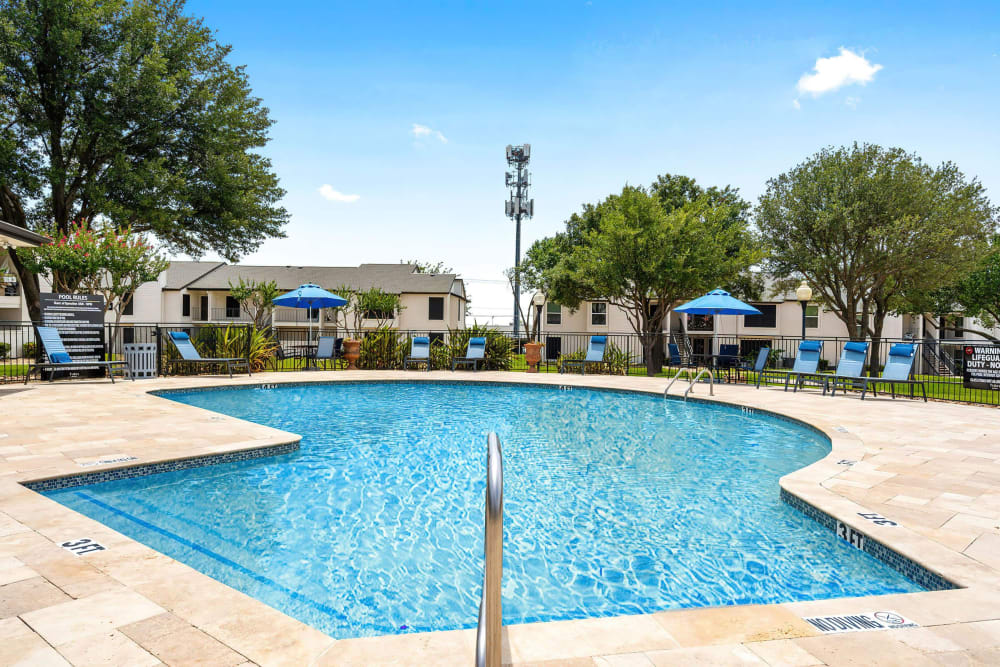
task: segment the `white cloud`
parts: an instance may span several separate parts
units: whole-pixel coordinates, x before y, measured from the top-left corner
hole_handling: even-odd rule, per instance
[[[802,76],[798,82],[797,87],[800,94],[808,94],[814,97],[836,90],[844,86],[854,84],[864,85],[873,80],[875,73],[882,69],[882,65],[870,63],[864,56],[842,47],[839,55],[827,58],[818,58],[815,64],[813,72]]]
[[[861,100],[862,99],[858,97],[850,96],[845,99],[845,105],[852,109],[856,109]]]
[[[329,184],[323,184],[318,190],[319,194],[327,200],[346,203],[354,203],[360,199],[360,195],[356,194],[345,194],[336,190]]]
[[[431,137],[435,138],[443,143],[448,143],[448,140],[441,132],[424,125],[412,123],[411,133],[415,138],[420,139]]]
[[[793,99],[792,102],[793,107],[797,110],[802,108],[798,99]]]

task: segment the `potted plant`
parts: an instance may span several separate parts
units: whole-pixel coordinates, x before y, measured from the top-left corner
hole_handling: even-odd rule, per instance
[[[343,356],[348,362],[347,370],[358,370],[357,364],[361,351],[362,324],[365,318],[377,320],[379,328],[388,327],[400,309],[400,295],[387,292],[378,287],[373,287],[367,290],[357,290],[345,286],[335,290],[349,301],[340,310],[344,319],[344,328],[347,336],[343,342]]]
[[[528,366],[527,373],[538,373],[538,368],[537,367],[541,360],[541,350],[544,346],[544,343],[533,340],[531,340],[524,345],[525,353],[525,359]]]

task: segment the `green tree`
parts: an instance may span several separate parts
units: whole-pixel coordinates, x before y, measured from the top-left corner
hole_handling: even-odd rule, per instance
[[[265,145],[271,121],[266,108],[252,95],[245,71],[226,62],[231,47],[217,43],[210,29],[184,13],[184,0],[9,0],[0,4],[0,218],[25,228],[54,227],[57,233],[68,234],[72,222],[92,223],[113,220],[138,232],[152,232],[165,249],[199,256],[209,248],[232,262],[270,237],[280,235],[288,213],[276,203],[284,195],[268,160],[255,151]],[[32,318],[38,318],[38,283],[11,255],[21,277]]]
[[[824,149],[786,173],[770,180],[757,206],[756,224],[769,244],[769,267],[775,275],[804,277],[822,302],[838,315],[852,337],[872,337],[871,368],[879,365],[879,351],[886,316],[907,309],[910,294],[931,292],[970,270],[981,256],[985,242],[996,225],[997,210],[990,203],[980,182],[966,179],[952,162],[933,168],[903,149],[854,144],[850,147]]]
[[[995,328],[1000,326],[1000,235],[993,239],[991,251],[980,261],[975,270],[958,283],[955,290],[955,300],[966,316],[977,318],[987,328]],[[995,336],[979,331],[993,340],[997,340]]]
[[[83,224],[73,225],[68,235],[51,232],[54,243],[35,248],[20,248],[16,252],[24,267],[34,275],[44,275],[59,292],[101,294],[105,299],[104,313],[113,312],[115,325],[111,342],[113,350],[122,315],[133,299],[135,291],[143,284],[157,279],[169,264],[141,234],[137,234],[127,227],[119,231],[112,224],[93,230]]]
[[[526,255],[531,285],[545,290],[549,299],[574,309],[584,300],[602,298],[621,308],[642,342],[648,375],[654,375],[662,369],[662,324],[673,305],[719,285],[729,284],[760,258],[745,215],[748,206],[732,190],[706,192],[688,179],[686,194],[672,199],[659,193],[685,177],[664,176],[649,189],[627,185],[619,195],[613,195],[595,205],[585,205],[582,212],[571,216],[563,233],[535,244]]]
[[[451,274],[455,273],[453,268],[445,265],[444,261],[430,262],[425,262],[418,260],[400,260],[400,264],[406,264],[414,266],[416,273],[427,274]]]
[[[251,319],[257,329],[263,330],[271,325],[271,315],[274,309],[273,299],[282,293],[275,280],[258,282],[253,280],[247,281],[240,276],[236,284],[229,280],[230,295],[236,300]]]

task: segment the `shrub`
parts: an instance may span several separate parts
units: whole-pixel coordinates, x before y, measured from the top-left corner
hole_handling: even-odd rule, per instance
[[[31,359],[36,357],[37,351],[37,343],[33,342],[27,342],[22,344],[22,357]]]
[[[465,329],[449,330],[448,342],[449,358],[442,368],[450,368],[450,357],[463,357],[466,353],[469,339],[475,337],[486,337],[485,362],[479,367],[488,370],[509,370],[512,364],[513,352],[512,340],[498,330],[479,325],[475,325]]]
[[[400,337],[397,330],[386,325],[382,325],[375,329],[366,333],[361,341],[358,363],[359,368],[374,370],[402,368],[403,360],[409,351],[408,341]]]
[[[11,347],[9,343],[0,342],[0,359],[7,359],[10,351]]]
[[[617,347],[614,343],[608,343],[605,352],[604,359],[609,362],[611,374],[627,375],[630,364],[630,355],[626,352]],[[580,360],[586,357],[586,350],[581,349],[575,352],[560,355],[557,361],[558,366],[561,368],[564,360]],[[609,368],[603,364],[589,363],[585,365],[585,373],[600,373]]]

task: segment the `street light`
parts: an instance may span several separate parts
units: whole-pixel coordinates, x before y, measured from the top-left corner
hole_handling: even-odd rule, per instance
[[[813,294],[812,290],[808,285],[805,280],[804,279],[796,290],[796,296],[801,306],[802,312],[802,339],[805,340],[806,336],[806,318],[807,308]]]

